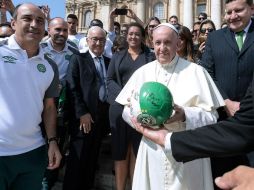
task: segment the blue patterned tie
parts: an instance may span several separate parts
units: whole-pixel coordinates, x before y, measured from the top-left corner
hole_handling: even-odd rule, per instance
[[[104,76],[104,68],[102,64],[103,64],[102,61],[102,57],[97,57],[97,59],[99,63],[97,66],[98,66],[97,69],[99,75],[100,81],[100,91],[102,95],[101,95],[100,99],[103,103],[106,100],[107,96],[106,86]]]

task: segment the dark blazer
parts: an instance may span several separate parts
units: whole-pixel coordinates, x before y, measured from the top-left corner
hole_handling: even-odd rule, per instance
[[[209,33],[208,38],[206,42],[205,50],[201,61],[201,65],[205,67],[215,82],[224,99],[228,98],[234,101],[239,101],[243,98],[250,83],[252,79],[252,75],[254,68],[254,55],[253,57],[254,49],[254,21],[253,19],[251,24],[242,48],[240,52],[237,45],[234,34],[228,27]]]
[[[227,156],[238,155],[242,153],[246,153],[254,150],[254,77],[251,83],[244,98],[241,102],[240,106],[240,110],[236,112],[234,116],[218,123],[195,129],[195,130],[186,131],[173,133],[171,137],[171,143],[172,151],[174,158],[178,161],[186,162],[194,159],[206,157],[222,157]]]
[[[71,94],[71,99],[73,100],[75,111],[75,116],[77,120],[83,115],[87,113],[91,114],[94,119],[97,112],[97,108],[99,97],[99,90],[100,84],[99,79],[93,59],[89,52],[85,52],[87,53],[73,54],[71,57],[69,66],[67,74],[67,84]],[[109,65],[110,59],[104,56],[103,55],[106,71]]]
[[[108,116],[108,103],[99,101],[99,94],[100,82],[94,62],[89,52],[79,54],[72,54],[67,74],[67,93],[70,100],[70,116],[69,129],[71,138],[69,151],[70,150],[66,165],[66,171],[63,185],[63,189],[92,189],[93,185],[101,141],[103,135],[109,125]],[[79,130],[80,121],[80,117],[86,113],[90,113],[94,122],[89,133],[84,133],[83,130]],[[104,62],[107,70],[109,62],[109,58],[104,57]]]
[[[120,92],[122,90],[123,86],[120,75],[119,71],[119,67],[122,62],[123,58],[124,58],[128,51],[127,49],[125,50],[123,50],[114,54],[111,60],[111,62],[108,69],[107,76],[107,87],[109,92],[108,97],[108,101],[111,105],[112,104],[114,103],[117,96]],[[143,64],[145,64],[155,60],[155,56],[154,54],[149,48],[145,47],[144,50],[145,57],[146,63]]]

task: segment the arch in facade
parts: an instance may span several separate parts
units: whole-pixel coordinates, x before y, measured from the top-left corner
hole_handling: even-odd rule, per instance
[[[165,12],[164,8],[164,4],[162,2],[158,2],[154,4],[153,9],[153,15],[151,16],[154,16],[160,19],[164,19],[164,12]]]
[[[88,28],[90,23],[92,19],[92,11],[90,10],[88,10],[84,12],[83,19],[84,23],[83,24],[85,25],[82,25],[86,28]]]

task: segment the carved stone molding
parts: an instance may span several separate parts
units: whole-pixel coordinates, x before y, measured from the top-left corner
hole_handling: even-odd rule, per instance
[[[99,1],[100,5],[109,5],[110,4],[110,0],[101,0]]]

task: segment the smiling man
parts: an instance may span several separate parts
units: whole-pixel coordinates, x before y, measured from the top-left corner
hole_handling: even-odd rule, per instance
[[[66,117],[67,109],[65,99],[65,92],[66,76],[70,58],[74,52],[78,52],[78,50],[73,47],[71,41],[67,40],[68,36],[68,24],[64,19],[60,17],[56,17],[51,20],[48,27],[48,32],[50,37],[47,42],[41,43],[41,45],[46,54],[53,60],[54,60],[57,65],[59,73],[60,87],[60,98],[55,101],[57,104],[57,109],[58,119],[57,126],[58,136],[60,137],[59,144],[60,150],[62,151],[67,131],[67,127],[63,124],[67,121]],[[58,169],[52,171],[48,170],[43,181],[43,186],[45,190],[47,185],[50,190],[57,179]],[[65,152],[61,152],[63,156]]]
[[[50,38],[48,41],[41,44],[43,48],[43,49],[47,54],[51,58],[55,61],[58,67],[59,73],[59,77],[62,84],[65,83],[66,74],[70,58],[73,53],[79,51],[72,46],[72,43],[69,43],[68,38],[68,27],[67,23],[63,18],[58,17],[51,19],[51,20],[49,24],[48,31]]]
[[[54,169],[59,166],[61,158],[57,143],[56,130],[56,109],[54,103],[54,97],[58,96],[58,72],[55,63],[47,57],[39,46],[39,44],[44,35],[45,19],[44,15],[38,7],[32,4],[25,3],[18,6],[15,10],[11,24],[15,32],[10,38],[1,42],[0,47],[0,106],[1,104],[0,114],[0,190],[25,190],[27,189],[40,190],[42,178],[47,165],[47,155],[48,157],[48,169]],[[40,125],[43,117],[48,143],[48,153],[45,145],[45,141],[42,135]]]
[[[63,190],[68,190],[73,189],[77,190],[92,189],[94,184],[95,172],[101,139],[104,134],[109,127],[108,110],[109,105],[105,100],[107,96],[106,85],[105,87],[106,73],[110,59],[102,55],[103,53],[106,40],[106,33],[100,26],[92,26],[88,31],[87,42],[89,50],[85,53],[79,53],[71,55],[70,63],[67,74],[67,88],[71,98],[70,101],[71,102],[70,123],[69,130],[71,135],[70,144],[70,151],[67,162],[63,186]]]
[[[139,106],[140,90],[143,84],[150,81],[161,83],[167,87],[171,91],[174,101],[177,115],[171,123],[166,123],[165,128],[171,131],[181,131],[196,128],[205,124],[217,122],[217,115],[216,108],[224,105],[223,100],[208,73],[203,68],[198,65],[185,60],[176,55],[176,51],[179,44],[179,37],[177,29],[172,25],[168,23],[163,23],[154,28],[153,33],[154,52],[157,60],[146,64],[135,71],[116,99],[115,101],[125,106],[123,113],[123,118],[131,126],[135,127],[139,124],[131,119],[136,118],[141,111]],[[178,163],[173,159],[172,154],[163,147],[143,137],[140,144],[135,167],[132,190],[141,190],[139,189],[152,190],[157,189],[162,190],[166,190],[170,189],[175,190],[213,190],[212,180],[209,159],[202,160],[198,160],[186,164]]]

